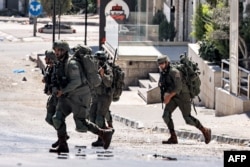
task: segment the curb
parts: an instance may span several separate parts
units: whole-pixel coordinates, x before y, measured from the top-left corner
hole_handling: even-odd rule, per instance
[[[220,143],[229,144],[234,144],[239,145],[246,146],[250,147],[250,141],[249,139],[239,138],[235,138],[227,136],[219,135],[212,135],[211,137],[211,141],[215,141]],[[113,120],[124,124],[132,128],[139,129],[143,129],[144,127],[142,122],[133,120],[129,118],[122,117],[118,115],[112,114]],[[203,142],[204,142],[204,138],[202,134],[198,133],[196,133],[180,130],[176,130],[176,135],[181,138],[187,139],[196,140]],[[155,127],[151,129],[153,131],[161,133],[169,133],[169,130],[166,128]]]

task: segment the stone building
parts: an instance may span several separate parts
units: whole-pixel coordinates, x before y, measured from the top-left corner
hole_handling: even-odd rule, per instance
[[[28,15],[28,11],[29,1],[31,0],[0,0],[0,10],[6,10],[17,11],[24,16],[27,16]]]

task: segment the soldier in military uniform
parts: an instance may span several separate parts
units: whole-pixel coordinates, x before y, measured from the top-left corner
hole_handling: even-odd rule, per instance
[[[52,118],[55,113],[56,109],[57,102],[57,98],[53,93],[52,95],[52,91],[53,83],[52,85],[53,75],[52,77],[54,66],[56,61],[56,57],[53,50],[46,50],[45,53],[45,62],[46,66],[44,71],[43,72],[44,78],[43,76],[42,82],[45,83],[44,93],[48,95],[49,96],[47,102],[46,108],[47,112],[46,115],[45,120],[49,125],[53,126],[53,123]],[[52,147],[55,148],[58,146],[59,142],[59,140],[56,141],[56,142],[52,144]],[[69,136],[66,137],[69,138]]]
[[[165,103],[165,105],[164,112],[162,117],[168,128],[170,133],[170,138],[166,141],[162,141],[163,144],[177,144],[178,142],[174,127],[174,124],[172,118],[172,114],[178,106],[186,123],[190,125],[194,126],[200,130],[203,134],[205,139],[205,143],[207,144],[210,142],[211,138],[211,129],[207,128],[202,125],[198,119],[194,118],[191,114],[191,100],[189,91],[188,87],[182,80],[181,72],[175,68],[170,65],[170,61],[166,55],[162,55],[157,58],[157,62],[159,66],[160,72],[159,86],[161,90],[161,94],[163,103]]]
[[[109,65],[107,61],[107,56],[104,51],[97,51],[94,55],[95,60],[98,64],[99,69],[98,71],[102,79],[102,80],[101,84],[97,87],[93,89],[92,100],[90,112],[90,121],[95,123],[100,127],[105,129],[107,128],[106,124],[106,120],[105,119],[107,115],[109,119],[110,117],[109,108],[111,104],[112,100],[112,90],[113,76],[112,69]],[[95,147],[102,146],[103,146],[103,142],[101,138],[99,136],[97,140],[91,144]]]
[[[90,88],[85,77],[84,72],[81,67],[80,62],[74,59],[69,59],[69,46],[67,42],[58,40],[53,43],[53,48],[55,52],[58,62],[56,66],[56,78],[58,85],[54,87],[53,93],[54,92],[58,98],[58,102],[55,115],[53,117],[53,125],[55,126],[59,140],[59,145],[57,149],[50,151],[59,153],[62,152],[69,152],[67,141],[66,125],[65,120],[67,116],[72,112],[75,123],[76,127],[76,131],[81,132],[85,132],[90,131],[98,136],[102,139],[104,143],[103,148],[107,149],[110,145],[113,133],[113,129],[100,129],[97,125],[93,123],[88,120],[89,114],[90,103],[91,97]]]

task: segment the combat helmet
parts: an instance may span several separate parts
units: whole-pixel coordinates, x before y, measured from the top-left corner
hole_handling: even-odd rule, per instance
[[[160,55],[162,56],[158,56],[157,59],[157,63],[160,64],[161,64],[165,62],[169,62],[169,59],[167,55]]]
[[[70,50],[69,45],[66,41],[60,40],[58,40],[54,42],[53,45],[53,49],[58,48],[62,49],[69,52]]]
[[[106,61],[108,57],[107,56],[105,52],[101,50],[96,52],[95,51],[94,58],[95,58],[102,61]]]
[[[45,52],[45,56],[54,61],[55,59],[56,61],[56,57],[55,54],[53,50],[46,50]]]

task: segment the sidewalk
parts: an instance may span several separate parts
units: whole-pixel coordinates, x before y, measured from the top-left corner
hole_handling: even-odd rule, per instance
[[[124,91],[121,97],[120,101],[111,103],[111,112],[115,121],[118,121],[123,123],[134,128],[143,128],[150,129],[154,131],[162,133],[166,133],[166,140],[169,136],[167,128],[162,118],[163,111],[161,103],[156,104],[148,105],[137,95],[137,91]],[[192,115],[198,119],[206,127],[211,128],[212,132],[212,140],[215,141],[224,143],[246,145],[250,146],[250,113],[227,116],[221,117],[216,117],[214,110],[196,106],[197,116],[192,106]],[[204,140],[202,135],[200,131],[196,128],[192,126],[186,124],[178,108],[173,114],[173,119],[178,137],[187,138],[187,139]]]
[[[62,15],[60,21],[61,23],[73,25],[84,25],[85,23],[85,15]],[[0,16],[0,23],[1,21],[6,22],[16,22],[24,24],[29,24],[29,17],[12,17]],[[100,15],[96,14],[95,15],[89,14],[87,18],[87,21],[88,25],[99,25],[99,16]],[[46,17],[42,18],[38,17],[37,20],[38,24],[39,23],[47,24],[48,22],[52,22],[52,18]],[[56,21],[58,21],[58,18],[56,18]]]

